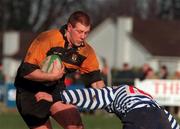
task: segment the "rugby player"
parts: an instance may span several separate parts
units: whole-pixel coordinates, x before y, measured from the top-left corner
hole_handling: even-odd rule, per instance
[[[89,33],[91,25],[90,18],[85,12],[80,11],[76,11],[71,14],[68,20],[66,25],[62,26],[61,28],[48,30],[39,34],[31,43],[26,55],[18,69],[15,81],[15,86],[17,90],[16,102],[18,111],[29,128],[34,129],[52,129],[51,123],[49,118],[50,116],[56,120],[64,129],[84,129],[81,119],[80,115],[77,109],[74,105],[65,104],[58,100],[53,102],[41,101],[37,103],[35,99],[35,94],[40,91],[46,92],[52,95],[58,93],[66,88],[64,82],[65,76],[70,73],[78,71],[83,75],[86,85],[91,86],[97,88],[104,86],[104,82],[102,80],[99,68],[99,64],[97,60],[96,55],[93,48],[87,43],[86,39]],[[53,69],[50,73],[44,72],[40,69],[46,57],[54,54],[58,55],[61,59],[64,65],[60,70],[55,67]]]
[[[66,103],[72,104],[78,106],[79,108],[95,110],[98,109],[104,109],[108,112],[116,114],[123,124],[123,129],[180,129],[180,127],[176,120],[175,120],[171,114],[161,107],[159,105],[152,97],[152,96],[137,88],[133,86],[125,85],[121,85],[117,87],[106,87],[101,89],[85,88],[87,89],[66,90],[62,92],[60,92],[59,96],[53,96],[53,97],[45,93],[45,95],[43,92],[36,94],[36,98],[38,102],[40,100],[46,98],[47,101],[52,101],[52,99],[58,99]],[[49,97],[44,97],[44,96],[48,96]]]

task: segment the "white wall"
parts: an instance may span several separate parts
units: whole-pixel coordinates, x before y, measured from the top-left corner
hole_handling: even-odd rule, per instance
[[[2,61],[3,65],[3,72],[6,76],[8,78],[6,78],[7,80],[5,81],[10,82],[14,81],[14,80],[16,73],[18,67],[20,63],[21,62],[14,59],[12,58],[14,57],[10,57],[17,53],[20,49],[24,49],[23,48],[19,48],[20,46],[20,37],[19,32],[12,31],[8,31],[3,34],[3,57]]]
[[[91,44],[95,50],[96,52],[99,56],[103,56],[107,58],[105,59],[108,59],[109,65],[112,66],[115,59],[114,58],[114,52],[115,46],[114,41],[115,43],[114,35],[115,35],[114,31],[114,27],[113,22],[111,19],[106,20],[104,23],[103,23],[93,30],[93,32],[91,32],[88,38],[89,44]]]
[[[128,17],[122,17],[117,19],[117,22],[114,22],[110,19],[108,19],[103,23],[96,28],[91,32],[89,37],[88,40],[95,50],[98,55],[103,56],[106,58],[109,63],[110,67],[112,67],[121,68],[122,64],[126,62],[133,66],[142,66],[143,63],[147,62],[147,59],[151,57],[151,56],[148,51],[147,51],[136,42],[130,35],[131,31],[132,31],[133,23],[132,19]]]
[[[118,57],[120,57],[121,58],[116,60],[118,60],[117,65],[121,67],[125,61],[126,62],[128,63],[132,66],[136,66],[137,67],[142,66],[146,61],[147,63],[147,59],[151,57],[150,53],[143,47],[131,37],[131,33],[133,28],[133,19],[128,17],[122,17],[118,19],[118,27],[117,27],[119,32],[118,41]]]
[[[9,56],[13,55],[17,53],[19,49],[19,42],[20,40],[19,33],[14,31],[8,31],[10,32],[5,32],[3,35],[3,55],[8,56]]]

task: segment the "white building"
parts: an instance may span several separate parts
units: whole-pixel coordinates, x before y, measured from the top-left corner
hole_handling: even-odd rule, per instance
[[[94,29],[90,34],[88,41],[91,43],[98,55],[105,57],[109,63],[110,67],[121,68],[122,64],[126,62],[132,66],[139,67],[146,63],[150,64],[151,67],[156,71],[158,71],[160,65],[166,65],[169,69],[172,74],[177,70],[180,71],[180,46],[178,42],[180,36],[174,34],[174,39],[169,33],[174,29],[174,33],[176,29],[173,22],[169,22],[165,21],[166,22],[160,23],[163,21],[149,20],[151,21],[135,20],[129,17],[120,17],[115,21],[111,19],[108,19]],[[168,40],[165,39],[158,43],[158,38],[160,39],[163,37],[168,37]],[[171,42],[174,41],[169,48],[168,46],[171,43],[169,43],[169,39]],[[138,36],[143,37],[141,41],[140,41]],[[155,47],[162,44],[162,48],[160,47]],[[170,48],[175,48],[174,52]],[[170,32],[165,34],[166,31]],[[165,30],[163,34],[163,28]],[[169,35],[170,38],[165,35]],[[180,24],[179,22],[175,24]],[[159,33],[160,30],[162,33]],[[170,29],[171,31],[167,31]],[[180,35],[180,31],[178,34]]]

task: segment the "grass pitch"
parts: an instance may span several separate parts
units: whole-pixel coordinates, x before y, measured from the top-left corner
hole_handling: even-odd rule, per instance
[[[109,115],[108,113],[104,112],[96,112],[96,113],[92,115],[90,114],[80,114],[82,115],[82,119],[85,127],[85,129],[122,129],[120,120],[113,115]],[[0,129],[28,129],[26,125],[18,113],[18,112],[15,111],[11,112],[13,111],[9,112],[0,113]],[[53,120],[52,121],[53,129],[63,129]]]
[[[115,115],[100,111],[98,111],[94,114],[85,114],[81,113],[82,118],[85,129],[122,129],[122,125],[121,122]],[[0,129],[28,129],[28,128],[17,111],[15,109],[14,111],[10,111],[0,112]],[[60,127],[52,118],[52,123],[53,129],[62,129],[64,128]],[[179,123],[180,123],[180,119],[177,119]]]

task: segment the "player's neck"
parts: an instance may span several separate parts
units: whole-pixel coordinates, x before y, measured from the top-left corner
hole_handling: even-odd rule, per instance
[[[71,40],[70,41],[71,38],[69,37],[71,37],[69,33],[67,32],[66,31],[66,36],[68,43],[68,48],[72,48],[73,46],[73,44]]]

